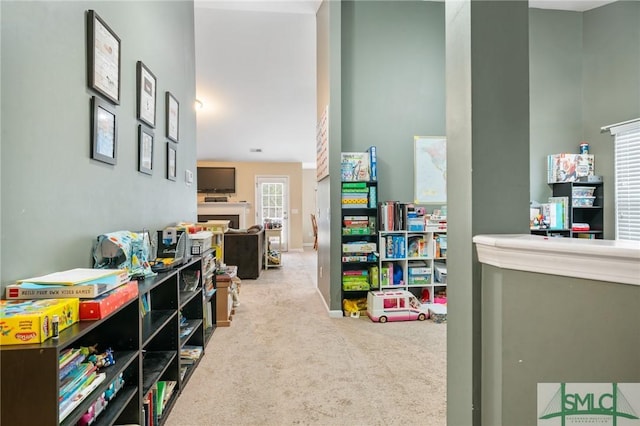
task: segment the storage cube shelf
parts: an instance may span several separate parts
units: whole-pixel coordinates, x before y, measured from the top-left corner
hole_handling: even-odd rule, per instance
[[[379,231],[379,243],[380,249],[379,268],[380,272],[379,281],[381,290],[396,289],[410,290],[427,289],[429,293],[427,303],[434,303],[436,291],[446,292],[446,281],[437,281],[436,276],[436,267],[444,267],[446,272],[446,231],[431,232],[427,231]]]
[[[202,277],[208,273],[204,268],[203,257],[198,256],[172,270],[138,282],[139,295],[99,320],[78,322],[61,331],[58,339],[50,339],[38,344],[0,346],[0,392],[2,396],[2,409],[0,415],[0,425],[75,425],[91,406],[121,374],[124,381],[123,386],[94,421],[95,425],[130,424],[144,424],[142,400],[158,381],[176,381],[175,387],[157,423],[162,424],[198,364],[194,362],[185,370],[181,364],[180,351],[184,346],[198,346],[205,347],[215,327],[215,323],[205,327],[206,312],[212,310],[215,314],[215,292],[205,296]],[[62,412],[59,405],[60,381],[58,377],[60,354],[67,349],[92,346],[97,343],[101,352],[111,347],[116,363],[98,371],[107,375],[104,380],[67,414]],[[182,290],[182,274],[198,277],[195,289]],[[210,260],[205,263],[211,265],[212,254],[210,249],[205,255]]]
[[[558,198],[565,197],[567,204],[567,209],[563,229],[531,229],[532,234],[548,236],[582,238],[602,239],[604,235],[604,220],[603,216],[604,196],[603,190],[604,186],[602,182],[564,182],[551,184],[553,196]]]
[[[342,208],[341,212],[342,225],[341,240],[342,244],[341,257],[341,298],[343,305],[343,313],[348,316],[354,312],[347,312],[346,305],[359,306],[369,290],[378,286],[378,236],[377,232],[378,222],[376,197],[377,199],[377,181],[358,182],[350,181],[342,183]]]

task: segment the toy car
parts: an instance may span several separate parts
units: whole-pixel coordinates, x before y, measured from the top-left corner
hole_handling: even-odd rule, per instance
[[[372,321],[384,323],[388,321],[424,320],[429,317],[428,304],[422,304],[410,291],[404,290],[394,290],[392,291],[370,291],[367,296],[367,315]]]

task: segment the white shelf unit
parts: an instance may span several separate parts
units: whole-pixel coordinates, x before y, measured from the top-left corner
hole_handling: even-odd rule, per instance
[[[381,290],[400,289],[410,290],[420,299],[433,304],[438,292],[446,292],[446,231],[410,231],[402,230],[400,231],[379,231],[379,281]],[[422,289],[428,290],[428,298],[423,298]],[[436,268],[440,272],[439,276],[440,280],[436,279]],[[399,267],[403,273],[397,273]]]

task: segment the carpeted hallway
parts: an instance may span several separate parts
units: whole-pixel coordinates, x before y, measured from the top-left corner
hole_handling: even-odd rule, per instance
[[[371,322],[368,318],[330,318],[316,287],[316,251],[283,254],[283,268],[264,270],[258,280],[243,280],[238,307],[231,326],[217,328],[200,363],[167,419],[166,426],[217,425],[398,425],[412,424],[441,426],[446,424],[446,324],[436,324],[428,320],[380,324]]]

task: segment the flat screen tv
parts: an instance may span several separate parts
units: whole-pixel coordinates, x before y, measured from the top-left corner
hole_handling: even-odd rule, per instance
[[[197,184],[198,192],[205,193],[234,194],[236,190],[235,183],[235,167],[197,167]]]

